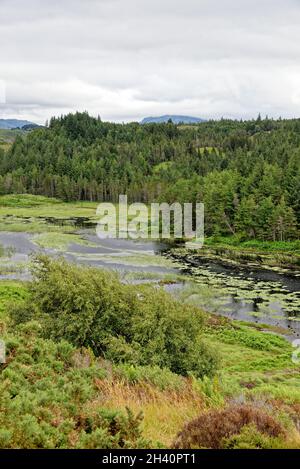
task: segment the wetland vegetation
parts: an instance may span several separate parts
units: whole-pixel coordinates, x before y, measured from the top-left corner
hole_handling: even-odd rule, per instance
[[[49,128],[35,130],[0,148],[0,334],[6,345],[6,362],[0,365],[0,448],[145,448],[156,447],[263,448],[300,448],[300,365],[291,357],[295,350],[291,343],[300,333],[299,157],[299,120],[275,121],[260,118],[250,122],[219,121],[192,126],[120,124],[103,123],[84,114],[51,120]],[[203,250],[189,252],[176,242],[100,239],[95,234],[97,203],[102,200],[116,201],[122,190],[131,200],[179,202],[204,200],[207,212],[206,240]]]
[[[1,281],[0,290],[0,318],[1,334],[7,346],[7,361],[1,367],[1,386],[0,441],[2,447],[61,448],[103,448],[168,447],[179,444],[176,435],[188,421],[224,409],[235,416],[237,404],[249,407],[264,420],[272,418],[281,430],[275,436],[268,431],[268,426],[256,426],[257,418],[250,419],[245,425],[234,427],[228,435],[220,437],[219,447],[228,447],[224,437],[231,438],[231,447],[300,447],[298,435],[300,395],[299,366],[291,361],[292,347],[285,339],[265,331],[258,325],[241,323],[205,313],[197,307],[181,305],[154,286],[137,285],[133,288],[120,283],[116,275],[84,267],[68,266],[65,261],[42,258],[34,270],[32,282]]]

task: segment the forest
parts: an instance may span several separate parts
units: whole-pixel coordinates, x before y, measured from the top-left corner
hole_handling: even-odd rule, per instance
[[[54,197],[67,201],[108,201],[117,202],[119,194],[127,194],[129,201],[150,203],[154,201],[175,202],[203,202],[205,206],[205,228],[207,236],[236,236],[239,240],[288,241],[299,238],[300,206],[300,119],[284,120],[275,120],[258,116],[257,120],[245,121],[224,120],[203,122],[195,125],[153,124],[141,125],[137,123],[121,124],[104,122],[85,113],[77,113],[51,119],[47,126],[16,137],[12,146],[6,151],[0,149],[0,194],[25,193]]]

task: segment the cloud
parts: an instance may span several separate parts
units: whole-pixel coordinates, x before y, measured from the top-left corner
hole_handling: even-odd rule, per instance
[[[139,119],[148,114],[155,115],[169,113],[190,114],[202,117],[254,117],[259,113],[286,117],[299,115],[300,53],[300,5],[298,0],[221,0],[163,0],[125,0],[54,0],[48,3],[41,0],[0,0],[1,23],[0,28],[0,54],[1,59],[0,78],[6,84],[6,105],[0,104],[0,116],[17,116],[42,122],[53,115],[78,110],[86,110],[95,115],[100,114],[103,119],[122,121]]]

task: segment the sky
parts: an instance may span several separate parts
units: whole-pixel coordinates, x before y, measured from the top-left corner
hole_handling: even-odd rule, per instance
[[[257,117],[258,113],[272,117],[300,117],[300,0],[47,0],[0,0],[0,118],[20,118],[43,123],[52,116],[77,111],[86,111],[105,120],[124,122],[165,114],[191,115],[208,119],[225,117],[243,119]]]

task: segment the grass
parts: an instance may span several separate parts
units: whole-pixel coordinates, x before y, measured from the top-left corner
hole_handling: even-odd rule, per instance
[[[49,233],[42,233],[33,238],[33,242],[39,246],[45,248],[56,249],[60,251],[66,251],[68,247],[72,244],[77,244],[87,246],[92,246],[94,244],[80,237],[80,235],[66,233],[56,232],[51,232]]]
[[[158,164],[153,167],[153,172],[154,174],[158,174],[161,171],[165,171],[169,170],[174,166],[174,162],[170,161],[166,161]]]
[[[26,284],[22,283],[22,282],[6,280],[2,280],[0,283],[0,325],[1,325],[1,321],[7,321],[8,317],[8,306],[10,302],[15,301],[19,301],[23,299],[28,294]],[[1,331],[1,326],[0,327],[0,333]]]
[[[115,411],[126,413],[127,406],[136,415],[142,410],[144,417],[142,424],[143,437],[151,441],[151,447],[170,446],[179,428],[190,419],[195,417],[204,407],[204,397],[193,387],[193,380],[181,377],[167,370],[162,370],[157,367],[138,367],[122,365],[112,365],[100,358],[97,362],[89,353],[82,350],[75,351],[72,347],[61,344],[56,345],[51,341],[42,339],[35,335],[38,330],[37,325],[28,327],[26,325],[17,331],[9,326],[9,304],[13,301],[21,301],[27,294],[26,284],[0,281],[0,316],[1,336],[7,337],[8,349],[13,351],[5,370],[4,381],[0,379],[0,387],[10,382],[10,391],[18,396],[18,401],[26,405],[26,413],[31,415],[33,420],[37,414],[43,420],[49,417],[53,425],[71,426],[74,415],[91,416],[100,412]],[[7,404],[10,409],[9,414],[17,411],[11,408],[11,399]],[[69,419],[64,423],[64,415],[69,415]],[[74,432],[74,442],[79,436]],[[68,357],[64,363],[64,355]],[[30,401],[35,402],[33,408]],[[50,433],[48,444],[51,439]]]
[[[60,226],[50,224],[45,221],[41,220],[34,219],[30,220],[11,218],[4,221],[0,218],[0,231],[7,232],[16,232],[39,233],[46,233],[50,232],[65,233],[71,233],[77,230],[74,225],[64,224]]]
[[[99,221],[99,217],[96,212],[99,202],[93,202],[84,201],[76,202],[64,202],[58,199],[32,195],[28,194],[22,194],[16,195],[10,195],[0,196],[0,231],[24,231],[36,233],[41,233],[47,231],[71,232],[75,230],[74,225],[74,219],[80,219],[95,223]],[[51,219],[57,225],[51,225]],[[118,205],[115,204],[116,210],[118,214]],[[63,222],[63,226],[58,224]]]
[[[254,240],[242,241],[237,237],[206,237],[202,249],[192,250],[182,247],[173,248],[174,257],[180,258],[187,255],[195,257],[199,256],[214,259],[218,261],[222,260],[233,265],[256,265],[260,267],[271,269],[275,271],[281,269],[299,270],[300,266],[300,240],[276,242]]]
[[[96,218],[96,209],[98,205],[96,202],[63,202],[59,200],[40,196],[35,196],[27,194],[19,195],[0,196],[0,217],[7,216],[36,218],[39,217],[67,218],[78,217]]]
[[[191,381],[186,380],[183,388],[179,391],[170,389],[162,391],[156,387],[145,382],[140,382],[136,384],[127,384],[122,381],[105,379],[97,381],[97,385],[100,392],[100,403],[98,398],[87,407],[101,404],[108,409],[120,409],[124,411],[128,407],[136,414],[142,409],[144,417],[142,425],[143,435],[145,438],[154,442],[159,442],[159,445],[166,447],[170,446],[179,428],[189,421],[197,416],[205,407],[204,398],[193,387]]]
[[[158,272],[160,273],[152,272],[143,272],[145,271],[137,272],[133,271],[129,271],[121,274],[122,280],[128,282],[137,281],[142,281],[157,282],[162,285],[174,284],[186,281],[186,277],[182,275],[174,273],[170,273]]]
[[[20,130],[14,129],[16,130],[4,129],[0,129],[0,149],[4,150],[4,152],[8,151],[11,147],[14,141],[18,135],[24,135],[24,132]]]
[[[41,196],[36,196],[28,194],[23,194],[19,195],[10,195],[0,196],[0,231],[39,233],[47,233],[51,232],[60,233],[72,233],[77,230],[73,218],[82,218],[96,222],[97,219],[96,214],[97,203],[87,202],[82,202],[66,203],[54,198],[49,198]],[[53,219],[53,223],[49,222]]]
[[[220,323],[206,329],[206,339],[208,343],[218,349],[222,359],[222,370],[219,377],[222,395],[232,398],[236,395],[243,395],[249,398],[260,396],[271,400],[280,399],[282,404],[300,403],[300,365],[292,363],[292,354],[295,349],[285,339],[270,333],[264,333],[256,329],[255,325],[246,325],[235,322],[220,321]]]
[[[204,245],[208,247],[221,247],[228,248],[236,250],[246,250],[258,252],[269,252],[300,253],[300,240],[288,241],[268,241],[250,240],[242,241],[236,236],[230,237],[206,237]]]
[[[145,254],[135,255],[127,255],[121,256],[117,253],[116,255],[110,255],[105,253],[98,256],[94,254],[87,254],[83,257],[87,258],[91,257],[94,259],[99,259],[104,262],[108,264],[112,264],[116,263],[124,265],[147,267],[148,266],[156,266],[168,268],[174,268],[173,262],[169,259],[162,256],[149,255]]]
[[[58,199],[32,195],[28,194],[12,194],[10,195],[0,196],[0,231],[26,231],[33,232],[54,231],[75,231],[71,223],[67,226],[61,227],[57,230],[47,223],[43,218],[52,218],[58,220],[66,220],[78,217],[79,218],[85,218],[96,223],[99,219],[96,214],[98,203],[85,201],[77,202],[64,202]],[[237,236],[227,237],[217,237],[205,237],[204,248],[211,248],[217,250],[219,254],[227,255],[224,251],[228,251],[228,256],[238,257],[240,255],[245,257],[255,255],[261,253],[266,255],[265,261],[276,260],[283,263],[291,261],[300,262],[300,240],[280,242],[264,241],[253,240],[243,241]],[[119,206],[115,204],[117,211]],[[268,259],[269,254],[272,259]],[[278,253],[278,259],[275,258]]]
[[[28,194],[11,194],[5,195],[0,197],[0,207],[26,208],[30,207],[28,208],[44,205],[60,204],[61,202],[60,200],[53,198],[49,198],[47,197]]]

